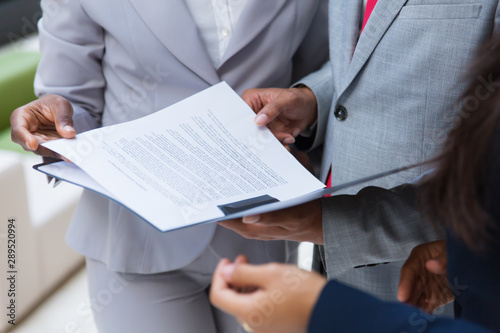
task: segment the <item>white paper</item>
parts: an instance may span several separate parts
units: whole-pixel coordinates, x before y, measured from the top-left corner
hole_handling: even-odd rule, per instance
[[[267,128],[257,126],[253,121],[255,114],[226,83],[220,83],[176,104],[141,119],[83,133],[71,140],[63,139],[46,143],[44,146],[66,157],[79,167],[89,178],[77,173],[75,167],[62,178],[85,187],[93,189],[123,204],[161,230],[170,230],[211,220],[224,218],[224,214],[217,206],[263,195],[268,195],[277,199],[282,203],[322,189],[324,185],[312,175],[278,142]],[[49,173],[59,172],[51,169]]]

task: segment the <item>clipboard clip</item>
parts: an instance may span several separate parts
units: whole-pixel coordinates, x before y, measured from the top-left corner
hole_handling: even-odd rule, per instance
[[[268,195],[263,195],[257,197],[243,200],[235,202],[217,206],[225,215],[229,215],[235,213],[236,213],[260,206],[265,205],[270,203],[279,202],[279,200],[275,198]]]
[[[50,157],[43,156],[43,163],[37,164],[32,167],[36,170],[38,170],[38,167],[62,161],[62,159],[61,159]],[[53,188],[57,187],[62,181],[62,180],[47,175],[47,180],[49,185],[54,178]]]

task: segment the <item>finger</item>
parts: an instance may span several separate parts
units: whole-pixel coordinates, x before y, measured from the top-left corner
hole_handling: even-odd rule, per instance
[[[250,215],[243,217],[241,221],[246,224],[253,224],[258,223],[264,226],[280,226],[286,224],[291,218],[290,214],[293,214],[290,209],[283,209],[281,210],[274,211],[266,213],[254,215]]]
[[[234,316],[239,317],[247,313],[252,304],[251,294],[237,292],[227,280],[224,273],[224,270],[233,265],[227,259],[223,259],[219,263],[215,271],[212,279],[212,283],[210,291],[210,300],[213,305]]]
[[[259,222],[261,218],[261,215],[251,215],[247,216],[244,216],[241,221],[246,224],[251,224]]]
[[[294,144],[296,140],[295,139],[293,136],[287,133],[280,133],[276,135],[276,138],[283,144],[288,144],[286,145]]]
[[[221,280],[217,280],[216,283],[212,283],[212,285],[216,285],[215,286],[220,288],[221,287],[223,288],[227,283],[225,277],[225,272],[228,267],[232,267],[235,265],[231,263],[229,259],[225,258],[224,258],[219,261],[219,262],[214,272],[213,276],[218,278],[222,277],[223,278],[222,282]]]
[[[287,265],[273,264],[258,265],[242,264],[235,264],[232,273],[228,278],[228,280],[232,285],[240,287],[253,287],[259,289],[266,289],[268,284],[273,281],[276,271],[284,268]]]
[[[234,263],[235,264],[248,264],[249,262],[248,258],[244,255],[239,255],[235,258]]]
[[[243,255],[238,255],[234,261],[234,263],[233,267],[224,270],[224,275],[229,278],[232,274],[234,270],[234,264],[235,265],[242,264],[248,264],[249,262],[247,257]],[[236,290],[240,293],[250,293],[255,291],[257,289],[254,287],[246,287],[242,288],[239,288]]]
[[[410,255],[402,267],[400,273],[400,280],[398,288],[398,295],[397,297],[399,301],[409,303],[412,297],[414,299],[414,293],[417,288],[417,284],[421,274],[426,272],[422,262],[420,259],[420,253],[418,250],[418,246],[411,251]]]
[[[269,110],[265,110],[267,111],[261,110],[256,116],[254,120],[255,122],[258,126],[264,126],[268,124],[271,120],[269,116],[268,117],[268,113],[276,112],[278,111]]]
[[[42,107],[51,109],[48,111],[53,113],[55,126],[58,133],[64,138],[71,138],[75,137],[76,133],[74,126],[72,117],[73,115],[73,109],[71,103],[64,98],[60,96],[53,95],[48,104],[42,104]]]
[[[252,303],[252,293],[240,293],[229,287],[221,289],[215,289],[213,285],[212,285],[210,293],[210,301],[213,305],[222,310],[236,317],[241,317],[245,315],[251,309]],[[213,282],[216,282],[217,278],[214,278]]]
[[[442,262],[441,260],[437,259],[433,259],[426,262],[426,269],[430,272],[434,274],[441,275],[445,275],[447,272],[447,266],[446,262]]]
[[[225,221],[223,222],[218,222],[218,224],[239,234],[244,237],[248,239],[269,240],[295,240],[292,239],[294,235],[288,230],[285,229],[280,226],[271,226],[264,224],[257,223],[253,224],[245,224],[240,221],[233,221],[229,222]]]
[[[235,292],[229,284],[225,275],[225,270],[231,266],[235,266],[227,259],[225,258],[220,260],[213,274],[209,297],[211,302],[216,306],[220,307],[221,303],[221,299],[224,298],[224,294]]]
[[[16,143],[20,145],[24,150],[32,152],[38,150],[38,141],[36,137],[28,131],[27,127],[20,125],[17,123],[11,127],[11,140]]]
[[[232,220],[219,222],[219,224],[241,234],[245,234],[253,238],[261,236],[286,236],[294,230],[296,230],[299,225],[298,219],[302,217],[301,212],[293,208],[288,208],[263,214],[246,216],[239,220]],[[309,214],[310,210],[306,213]]]
[[[408,302],[416,287],[416,282],[418,278],[418,273],[412,265],[406,264],[401,268],[400,279],[398,290],[397,297],[400,302]]]
[[[280,93],[271,98],[269,102],[258,112],[254,120],[257,125],[262,126],[268,125],[272,121],[282,113],[286,109],[291,107],[288,105],[290,102],[289,98],[287,98],[288,94]]]
[[[243,217],[242,222],[248,226],[247,230],[250,232],[254,232],[268,236],[276,236],[285,235],[291,232],[298,230],[301,225],[301,219],[304,217],[303,212],[296,208],[300,206],[279,210],[263,214]],[[305,213],[310,214],[312,208]]]
[[[260,228],[262,229],[261,226],[256,226],[255,224],[245,223],[242,222],[242,219],[237,219],[235,220],[231,220],[218,222],[218,224],[226,228],[234,231],[242,235],[257,235],[256,231]],[[247,217],[245,218],[249,218],[251,217]]]
[[[38,141],[34,135],[29,130],[34,130],[39,126],[32,123],[38,123],[29,118],[30,113],[26,111],[25,107],[21,107],[13,111],[10,117],[11,131],[11,137],[12,141],[22,146],[24,150],[31,151],[35,151],[38,147]]]

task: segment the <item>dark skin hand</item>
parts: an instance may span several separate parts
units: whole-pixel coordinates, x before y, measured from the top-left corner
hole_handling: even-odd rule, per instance
[[[246,238],[264,240],[279,240],[306,241],[318,244],[323,244],[323,235],[321,213],[321,203],[318,199],[301,205],[282,210],[259,215],[249,216],[239,219],[224,221],[218,223],[221,225],[236,232]]]
[[[24,150],[43,156],[62,158],[58,155],[40,145],[45,142],[62,138],[70,139],[75,137],[76,133],[72,120],[73,112],[71,104],[61,96],[49,94],[27,104],[14,110],[10,117],[12,141],[22,146]]]
[[[265,240],[282,240],[305,241],[311,242],[317,244],[323,244],[322,215],[321,200],[316,200],[301,205],[260,215],[248,216],[238,219],[219,222],[220,225],[232,230],[246,238]],[[311,162],[305,153],[294,150],[291,152],[296,159],[310,171],[312,170]]]
[[[295,142],[295,138],[309,126],[313,124],[317,117],[317,103],[314,93],[307,87],[283,89],[278,88],[256,89],[249,89],[243,92],[242,98],[257,114],[255,120],[256,124],[260,126],[268,126],[278,140],[284,144],[291,144]]]
[[[398,299],[402,302],[421,308],[425,311],[431,313],[437,308],[453,301],[454,297],[450,289],[446,274],[447,263],[446,252],[446,241],[442,240],[420,245],[414,248],[409,257],[402,268],[401,273],[398,291]]]

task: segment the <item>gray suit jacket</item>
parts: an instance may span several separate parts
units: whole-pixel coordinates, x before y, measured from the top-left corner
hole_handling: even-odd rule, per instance
[[[331,167],[333,185],[386,170],[426,160],[439,151],[442,140],[459,116],[456,101],[468,83],[462,78],[469,64],[474,58],[476,48],[490,36],[500,21],[499,0],[379,0],[359,40],[361,1],[331,1],[329,10],[330,60],[321,70],[300,81],[313,89],[318,100],[319,110],[318,126],[312,147],[324,144],[321,177],[324,181]],[[400,263],[359,268],[355,266],[397,261],[406,258],[413,246],[442,236],[416,214],[411,202],[401,190],[366,189],[356,197],[341,196],[323,199],[323,222],[326,260],[328,275],[386,299],[395,299]],[[421,167],[369,183],[387,189],[412,180],[425,171],[425,167]],[[343,194],[355,194],[362,186],[347,189]],[[347,112],[345,120],[338,111],[340,105]],[[487,78],[478,78],[478,87],[487,82]],[[470,103],[473,108],[474,99],[481,96],[470,96]],[[487,88],[483,87],[481,93],[488,93]]]
[[[223,80],[240,93],[246,89],[256,87],[289,86],[293,81],[319,68],[328,58],[326,19],[327,0],[250,0],[241,15],[221,64],[218,68],[214,67],[198,34],[196,24],[183,0],[156,1],[152,0],[92,0],[50,1],[41,1],[45,13],[39,25],[42,56],[35,82],[37,94],[57,93],[71,101],[75,111],[74,119],[78,133],[103,125],[110,125],[138,118],[159,110]],[[215,224],[199,226],[169,233],[161,233],[123,207],[85,190],[67,235],[67,242],[80,253],[106,263],[109,269],[122,272],[153,273],[181,268],[193,261],[209,245],[216,228]],[[270,254],[261,260],[283,260],[285,249],[282,242],[261,242],[264,251]],[[224,245],[230,249],[240,238],[235,237]]]

